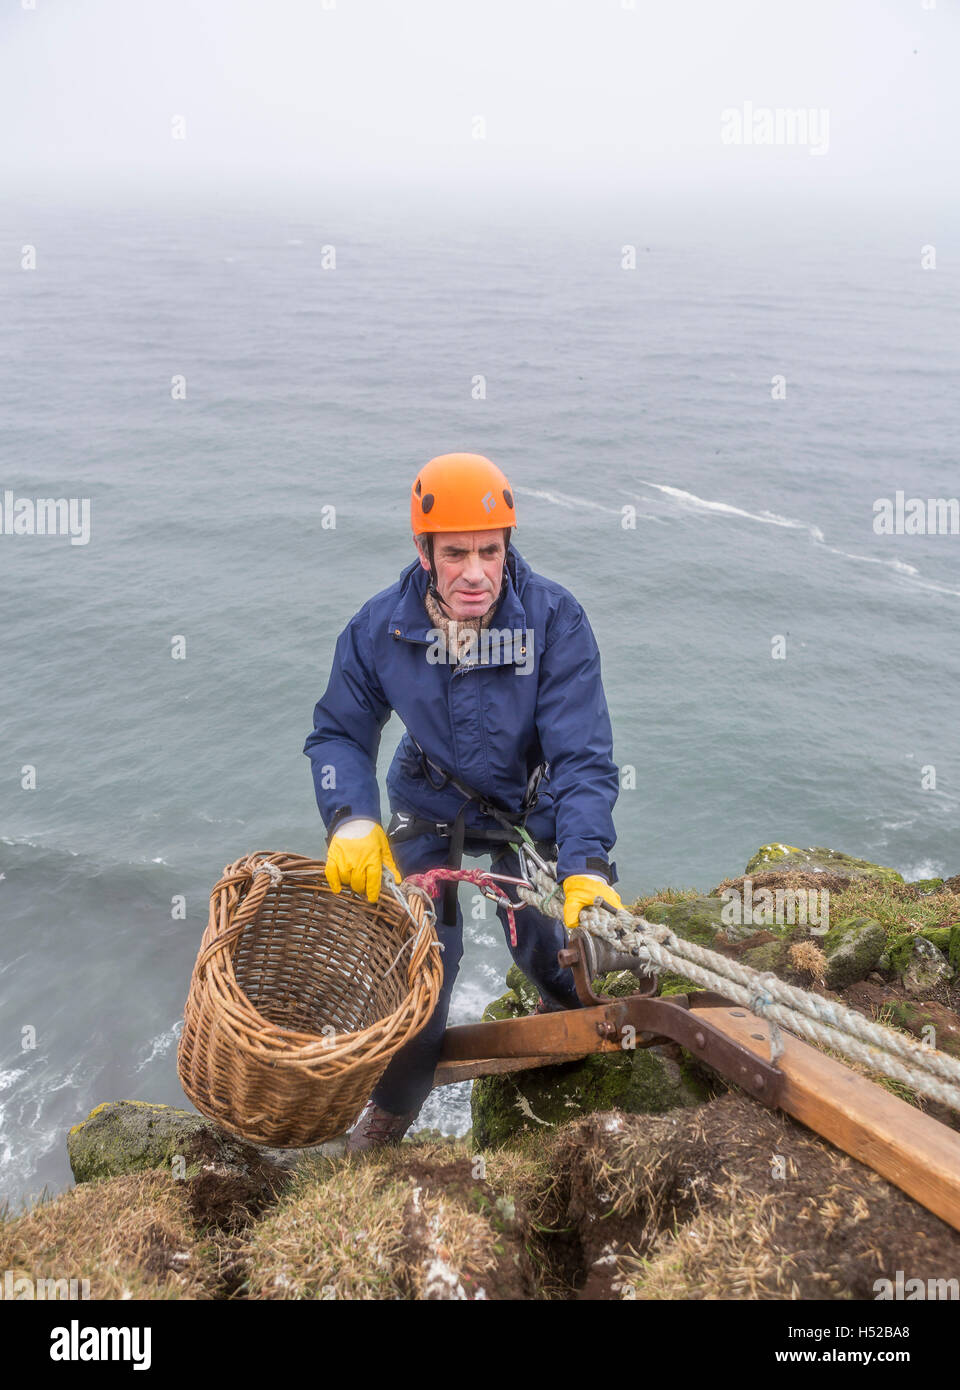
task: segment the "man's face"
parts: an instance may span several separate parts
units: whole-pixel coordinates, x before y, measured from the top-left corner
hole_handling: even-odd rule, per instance
[[[484,616],[500,593],[505,555],[505,548],[502,530],[467,533],[439,533],[434,536],[434,556],[438,579],[437,588],[457,621]],[[420,561],[423,568],[429,571],[429,563],[421,551]]]

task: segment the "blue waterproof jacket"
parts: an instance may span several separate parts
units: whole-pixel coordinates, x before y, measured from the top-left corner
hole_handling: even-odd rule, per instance
[[[535,840],[557,841],[559,877],[597,871],[616,884],[616,867],[608,858],[616,838],[612,816],[619,789],[619,773],[612,757],[612,730],[602,682],[599,649],[583,608],[564,586],[535,573],[511,544],[504,566],[504,581],[490,628],[513,634],[513,641],[480,643],[466,665],[427,661],[427,652],[437,635],[424,603],[430,576],[416,558],[393,584],[367,601],[338,636],[329,682],[314,711],[314,726],[302,750],[311,758],[317,801],[325,827],[349,814],[382,821],[376,766],[382,728],[394,710],[406,728],[385,778],[391,806],[429,820],[453,822],[465,799],[451,786],[437,792],[425,777],[411,734],[428,758],[511,814],[519,812],[532,771],[545,759],[549,767],[525,826]],[[471,802],[465,808],[465,830],[499,828]]]

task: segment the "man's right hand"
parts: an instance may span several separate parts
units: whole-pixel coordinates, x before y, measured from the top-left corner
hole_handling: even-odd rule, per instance
[[[365,818],[354,818],[342,823],[329,843],[324,873],[332,890],[339,894],[344,884],[360,895],[364,894],[372,904],[379,898],[384,864],[392,872],[398,884],[402,877],[394,860],[387,835],[379,823]]]

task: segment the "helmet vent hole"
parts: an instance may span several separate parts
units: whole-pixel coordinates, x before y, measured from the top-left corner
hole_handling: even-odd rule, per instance
[[[421,495],[421,482],[418,478],[415,488],[415,492],[418,497]]]
[[[433,494],[426,494],[421,500],[422,511],[426,514],[432,509],[435,499]]]
[[[505,502],[508,507],[512,508],[514,504],[512,495],[509,489],[503,489],[503,497]]]

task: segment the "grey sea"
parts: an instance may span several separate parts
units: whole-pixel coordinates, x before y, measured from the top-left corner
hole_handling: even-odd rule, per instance
[[[960,872],[960,751],[958,747],[960,535],[877,533],[877,500],[958,496],[959,235],[938,208],[857,205],[737,210],[660,201],[545,207],[485,219],[344,198],[303,205],[94,206],[7,201],[0,217],[4,402],[0,496],[88,499],[89,541],[3,529],[0,762],[0,1192],[13,1203],[70,1184],[65,1133],[101,1101],[129,1098],[185,1105],[174,1065],[182,1010],[212,887],[227,863],[256,848],[322,855],[325,840],[302,747],[342,626],[413,558],[408,493],[416,468],[434,454],[462,448],[492,455],[515,485],[519,552],[583,603],[598,640],[623,787],[616,810],[618,887],[626,900],[671,884],[707,891],[769,841],[828,846],[894,866],[909,878]],[[466,914],[468,942],[451,1021],[472,1020],[502,989],[509,956],[491,906],[485,919]],[[461,1134],[469,1125],[469,1084],[434,1092],[418,1122]],[[383,730],[380,782],[402,729],[395,718]]]

